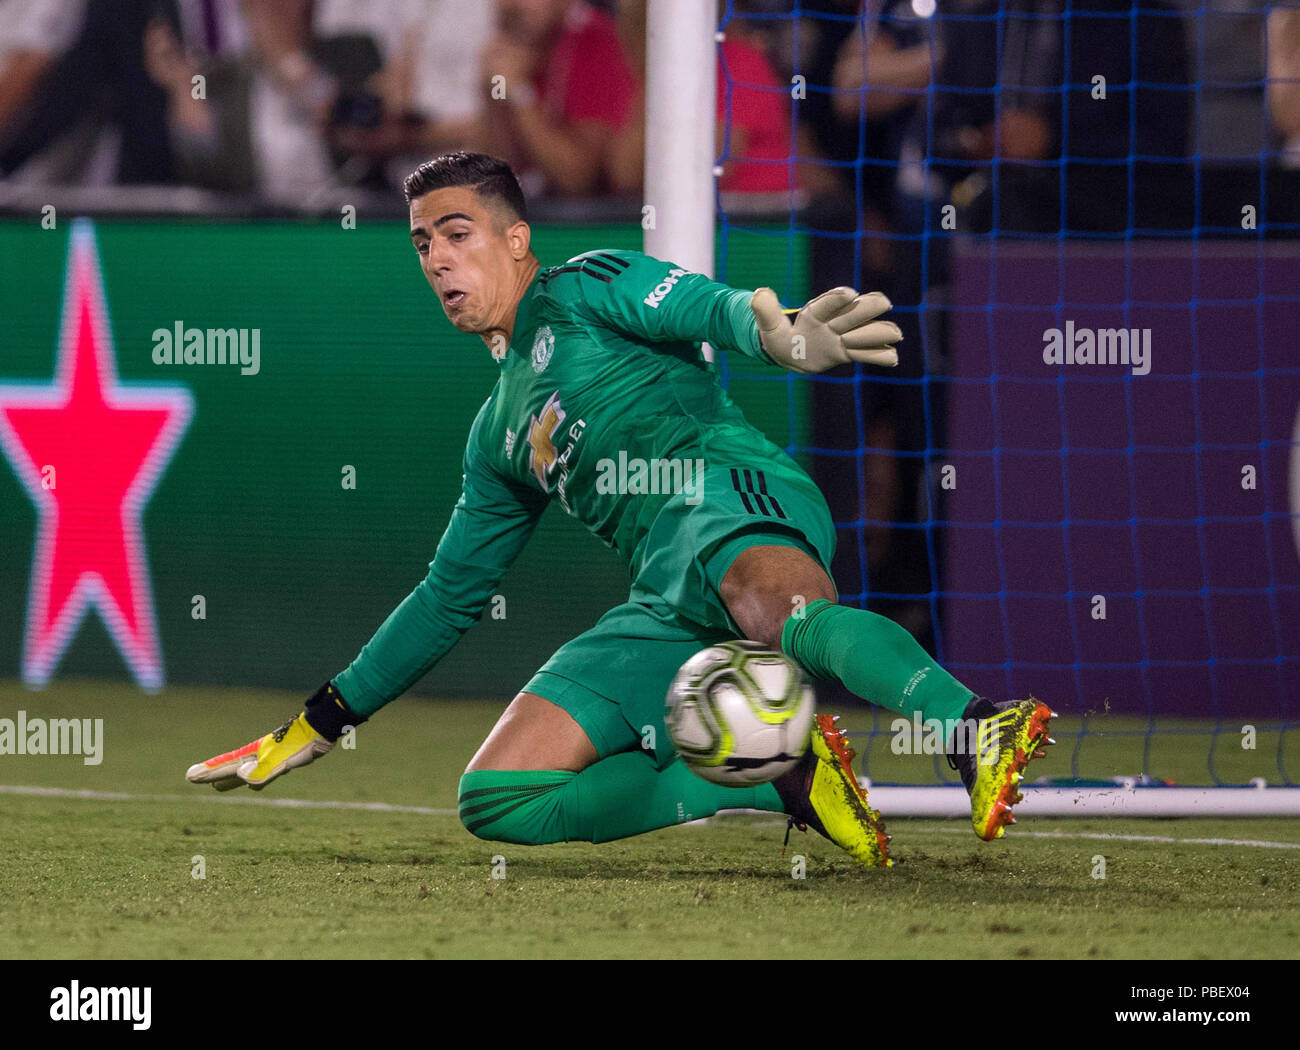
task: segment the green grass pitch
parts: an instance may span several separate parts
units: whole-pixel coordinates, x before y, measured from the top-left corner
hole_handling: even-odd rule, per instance
[[[0,911],[0,956],[11,958],[557,958],[807,957],[826,958],[1300,958],[1300,849],[1193,843],[1189,839],[1254,840],[1300,847],[1300,819],[1129,821],[1025,817],[1000,843],[980,844],[963,821],[891,820],[897,866],[889,871],[861,870],[825,840],[796,832],[782,858],[783,823],[771,816],[735,815],[604,845],[509,846],[476,840],[453,815],[459,773],[501,710],[501,704],[408,699],[392,705],[358,731],[355,751],[337,751],[256,795],[243,789],[224,796],[184,782],[186,766],[267,731],[301,708],[302,695],[177,686],[148,699],[124,685],[66,681],[34,694],[13,683],[0,683],[0,716],[104,718],[104,762],[89,767],[77,756],[0,756]],[[1062,742],[1034,772],[1065,774],[1070,742]],[[845,711],[847,728],[870,725],[865,712]],[[930,779],[930,759],[914,758],[918,780]],[[793,855],[805,857],[806,878],[793,879]],[[1187,735],[1184,747],[1204,754],[1205,740]],[[13,787],[58,789],[61,794],[14,793]],[[1096,855],[1106,857],[1105,879],[1094,878]],[[277,804],[291,799],[323,804],[313,808]],[[1132,772],[1126,754],[1113,772]],[[206,878],[192,877],[200,856]]]

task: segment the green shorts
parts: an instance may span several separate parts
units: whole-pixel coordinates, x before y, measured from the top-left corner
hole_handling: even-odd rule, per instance
[[[653,751],[662,768],[676,756],[664,726],[665,700],[670,683],[683,662],[704,647],[741,636],[718,594],[722,579],[739,553],[751,546],[782,545],[804,550],[829,572],[836,534],[826,502],[812,481],[793,462],[761,458],[750,464],[715,464],[705,471],[703,492],[690,504],[680,493],[662,508],[633,560],[635,574],[628,601],[604,614],[595,626],[560,648],[523,689],[563,707],[584,729],[600,756],[642,748]]]

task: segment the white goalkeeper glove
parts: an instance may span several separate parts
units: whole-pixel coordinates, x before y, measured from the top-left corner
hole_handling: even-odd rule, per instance
[[[854,289],[842,286],[830,290],[809,301],[797,314],[793,324],[771,288],[758,288],[752,297],[750,305],[756,319],[762,348],[773,361],[791,370],[804,373],[820,373],[838,365],[855,362],[890,367],[898,365],[898,356],[893,344],[902,339],[901,330],[891,321],[873,320],[893,307],[888,298],[878,291],[859,295]]]

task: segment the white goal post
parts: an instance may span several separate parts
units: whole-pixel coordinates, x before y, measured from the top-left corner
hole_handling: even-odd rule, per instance
[[[717,70],[715,4],[710,0],[648,0],[646,33],[645,149],[643,221],[643,249],[648,255],[673,261],[688,270],[714,276],[715,186],[714,182],[716,82]],[[713,361],[712,348],[704,344],[704,357]]]

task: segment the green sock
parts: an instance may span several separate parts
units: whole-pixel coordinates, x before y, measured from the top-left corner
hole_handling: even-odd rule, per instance
[[[821,598],[805,607],[802,617],[793,615],[784,624],[781,643],[784,651],[814,677],[836,681],[870,702],[910,716],[919,711],[923,719],[959,719],[974,693],[937,664],[906,629],[889,619],[872,612],[840,606]]]
[[[784,807],[771,783],[744,788],[719,787],[695,775],[679,760],[660,770],[649,753],[637,751],[610,755],[578,773],[563,771],[472,771],[462,775],[459,791],[459,813],[466,828],[480,838],[533,845],[565,841],[606,842],[712,815],[723,809],[756,809],[780,813]]]

